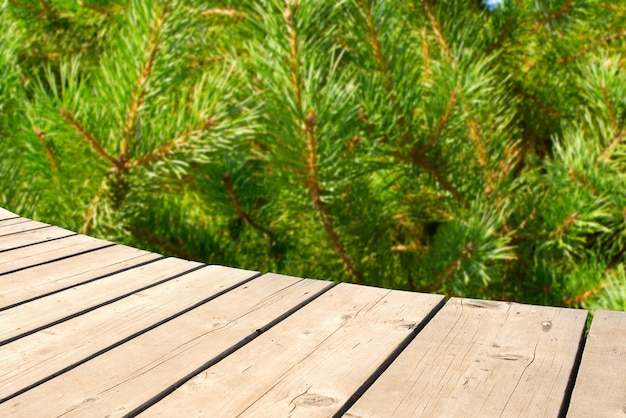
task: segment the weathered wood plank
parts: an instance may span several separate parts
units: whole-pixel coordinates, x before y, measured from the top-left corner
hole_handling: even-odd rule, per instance
[[[5,274],[22,269],[57,260],[84,252],[115,245],[113,243],[82,235],[72,235],[61,239],[24,247],[4,252],[0,252],[0,275]]]
[[[443,296],[421,294],[346,284],[340,284],[232,355],[192,379],[167,397],[145,411],[142,415],[168,417],[174,414],[181,416],[208,416],[327,417],[337,413],[346,402],[401,345],[432,312],[444,302]]]
[[[581,344],[587,316],[587,311],[453,298],[446,305],[387,370],[347,413],[349,417],[465,416],[488,417],[494,416],[555,417],[559,415],[570,376]]]
[[[166,387],[174,384],[194,373],[200,367],[225,355],[258,334],[258,330],[279,319],[287,312],[299,306],[332,284],[327,282],[285,277],[269,274],[256,279],[204,304],[193,310],[143,334],[75,368],[0,405],[0,416],[105,416],[111,417],[124,415],[159,393]]]
[[[21,222],[8,224],[0,223],[0,236],[3,236],[33,230],[50,227],[50,225],[44,223],[28,220],[24,221],[26,222]],[[10,222],[9,220],[5,222]]]
[[[0,350],[0,402],[26,388],[44,380],[55,373],[78,363],[85,359],[157,324],[255,276],[257,272],[235,269],[219,266],[207,266],[87,313],[78,318],[58,324],[3,346]]]
[[[63,259],[5,275],[0,278],[0,310],[8,306],[92,280],[142,264],[162,257],[161,255],[121,245],[114,245],[72,257]]]
[[[41,243],[59,238],[75,235],[75,233],[71,231],[56,227],[51,226],[43,228],[4,236],[0,236],[0,251],[6,251],[34,244]]]
[[[621,312],[597,310],[594,316],[583,354],[581,365],[579,369],[567,417],[573,418],[604,417],[626,417],[626,312]]]
[[[0,221],[4,220],[18,217],[19,216],[5,209],[1,208],[0,209]]]
[[[120,297],[201,266],[199,263],[173,258],[163,259],[98,280],[79,285],[11,308],[0,312],[0,343],[48,325],[67,317],[98,306]]]
[[[8,226],[10,226],[21,223],[30,222],[31,222],[31,220],[26,218],[16,217],[18,218],[13,218],[5,220],[0,220],[0,230]]]

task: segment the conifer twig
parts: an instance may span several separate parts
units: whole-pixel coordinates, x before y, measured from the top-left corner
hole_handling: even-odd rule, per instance
[[[422,0],[422,5],[429,19],[432,28],[436,38],[442,49],[444,53],[443,55],[446,57],[453,68],[455,67],[455,62],[453,58],[451,50],[446,41],[443,35],[440,25],[429,4],[428,0]]]
[[[221,9],[217,8],[211,8],[213,9],[208,9],[201,12],[201,16],[222,16],[236,18],[244,17],[245,13],[241,11],[230,8],[225,8]]]
[[[393,92],[393,82],[390,70],[387,62],[383,53],[378,34],[378,30],[374,25],[372,21],[372,0],[361,0],[359,3],[361,7],[364,15],[370,43],[378,69],[385,81],[388,93]]]
[[[47,159],[53,171],[59,171],[54,156],[51,146],[46,142],[46,133],[37,127],[34,127],[33,129],[40,143],[44,149]]]
[[[96,210],[96,206],[105,190],[106,190],[107,184],[108,175],[103,178],[100,184],[97,192],[91,200],[88,207],[87,211],[85,215],[84,221],[81,229],[86,235],[90,234],[93,227]]]
[[[107,152],[104,148],[91,132],[90,132],[78,121],[75,118],[71,113],[67,112],[65,108],[62,108],[60,112],[61,117],[70,123],[72,126],[83,138],[96,152],[102,159],[107,160],[115,166],[119,166],[118,160]]]
[[[234,207],[240,218],[242,220],[246,223],[259,231],[270,241],[273,239],[274,235],[271,231],[254,220],[250,213],[246,212],[243,208],[235,192],[231,174],[228,170],[220,183],[225,187],[230,204]]]
[[[137,84],[133,93],[132,101],[129,108],[124,131],[122,137],[123,142],[119,157],[120,161],[124,163],[130,159],[130,139],[134,134],[139,110],[145,97],[146,91],[146,85],[152,72],[155,63],[159,48],[160,38],[160,30],[169,10],[169,3],[166,4],[161,15],[157,17],[156,21],[151,31],[148,44],[147,54],[147,58],[142,71],[138,77]]]

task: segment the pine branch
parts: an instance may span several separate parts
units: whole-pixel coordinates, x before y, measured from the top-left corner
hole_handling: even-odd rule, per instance
[[[107,187],[107,181],[109,175],[105,176],[100,184],[97,192],[91,200],[88,206],[81,229],[86,235],[90,235],[95,221],[96,208],[98,203],[101,198]]]
[[[323,192],[318,180],[318,171],[315,150],[316,152],[315,121],[315,112],[311,111],[305,120],[304,126],[307,140],[307,151],[308,175],[306,183],[311,199],[319,214],[323,225],[330,239],[336,254],[340,257],[346,271],[353,282],[359,284],[363,282],[362,274],[356,268],[354,262],[341,241],[335,227],[332,222],[326,205],[321,198]]]
[[[318,180],[318,171],[316,157],[316,147],[317,139],[315,135],[315,111],[311,110],[302,125],[306,138],[306,158],[308,169],[307,177],[305,183],[313,204],[319,215],[323,226],[330,240],[336,254],[341,260],[348,275],[354,283],[363,283],[362,274],[356,269],[354,262],[341,241],[325,204],[322,200],[323,191]],[[298,0],[286,0],[286,6],[284,16],[287,27],[288,39],[290,50],[289,65],[295,98],[301,112],[304,113],[302,102],[300,82],[298,75],[299,71],[298,60],[298,45],[299,41],[296,29],[296,13],[299,6]]]
[[[222,16],[236,18],[241,18],[246,16],[244,12],[230,8],[219,9],[217,8],[211,8],[213,9],[208,9],[201,12],[201,16]]]
[[[460,90],[460,85],[457,85],[450,94],[448,102],[446,108],[441,116],[436,130],[432,133],[428,143],[423,147],[418,150],[412,150],[411,153],[417,152],[421,159],[427,152],[440,138],[441,134],[445,128],[449,121],[453,110],[456,103],[457,96]]]
[[[455,64],[451,50],[444,37],[441,28],[437,19],[432,10],[428,0],[422,0],[422,5],[429,19],[432,28],[436,38],[443,52],[443,56],[447,58],[448,61],[454,69]]]
[[[571,8],[572,4],[572,0],[565,0],[559,9],[559,10],[551,14],[547,17],[535,23],[531,28],[533,30],[543,27],[551,22],[555,21],[562,17]]]
[[[150,231],[140,227],[130,226],[126,226],[125,229],[137,238],[146,242],[171,254],[176,257],[182,258],[188,260],[193,260],[197,259],[194,255],[183,250],[184,244],[183,242],[177,241],[167,240]]]
[[[226,190],[229,201],[238,214],[240,218],[247,224],[261,232],[270,243],[274,238],[274,234],[267,228],[261,225],[252,218],[251,214],[245,211],[242,206],[235,192],[231,174],[229,170],[224,176],[221,182],[225,189]]]
[[[611,100],[607,89],[606,82],[602,79],[602,93],[606,104],[609,111],[609,119],[614,135],[619,131],[612,101]]]
[[[382,51],[382,50],[379,38],[378,30],[374,25],[372,21],[372,0],[362,0],[358,3],[362,8],[361,12],[364,15],[370,43],[378,69],[385,81],[388,93],[393,92],[393,82],[389,66]]]
[[[200,134],[211,129],[217,121],[217,119],[213,117],[208,117],[204,123],[200,126],[192,127],[187,130],[177,138],[171,140],[160,147],[154,150],[149,154],[141,158],[135,160],[130,163],[130,167],[141,167],[161,161],[171,155],[177,150],[187,144],[190,137]]]
[[[67,112],[65,108],[62,108],[60,112],[61,117],[70,123],[71,126],[75,129],[100,157],[100,158],[104,160],[108,160],[113,165],[117,167],[120,165],[118,160],[107,152],[104,148],[91,132],[90,132],[81,124],[75,118],[71,113]]]
[[[34,132],[37,136],[38,140],[45,151],[46,157],[53,171],[59,171],[58,167],[55,160],[54,155],[52,148],[50,144],[46,143],[46,133],[37,127],[33,127]]]
[[[613,138],[611,142],[606,148],[600,156],[598,157],[597,162],[603,161],[607,163],[610,159],[610,155],[613,149],[618,146],[626,134],[626,130],[623,130]]]
[[[123,144],[120,152],[119,159],[122,163],[126,163],[130,158],[130,140],[134,133],[138,117],[138,112],[144,100],[146,92],[146,85],[151,75],[158,54],[160,41],[160,30],[169,10],[169,2],[167,2],[161,14],[157,19],[151,31],[148,44],[147,53],[147,58],[142,71],[138,79],[133,95],[126,120],[125,129],[123,133]]]
[[[616,33],[604,36],[595,40],[588,40],[585,44],[586,46],[574,54],[560,59],[558,63],[565,65],[577,59],[583,55],[588,52],[598,44],[611,41],[626,36],[626,29]]]

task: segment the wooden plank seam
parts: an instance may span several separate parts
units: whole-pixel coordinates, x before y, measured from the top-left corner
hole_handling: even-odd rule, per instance
[[[0,312],[35,300],[53,295],[70,289],[79,286],[83,285],[106,278],[110,276],[122,273],[132,269],[141,267],[154,262],[165,259],[167,257],[163,256],[145,261],[138,264],[122,268],[94,278],[90,279],[61,288],[33,297],[2,307],[0,307]],[[116,244],[108,245],[103,247],[85,250],[78,253],[58,258],[42,263],[5,273],[0,273],[0,275],[14,273],[17,271],[47,264],[67,259],[73,257],[115,246]]]
[[[34,333],[58,324],[67,321],[104,306],[111,304],[134,294],[159,285],[166,282],[173,280],[184,275],[200,269],[206,267],[206,265],[201,265],[150,284],[121,295],[109,300],[100,303],[47,324],[33,329],[0,342],[0,347],[4,345]]]
[[[53,238],[49,238],[42,241],[34,242],[29,243],[10,248],[4,249],[0,249],[0,253],[37,245],[52,241],[61,240],[68,237],[77,235],[79,235],[73,232],[69,231],[68,230],[68,234],[63,236]],[[14,235],[30,233],[34,231],[24,231]],[[50,229],[48,228],[41,228],[44,229]],[[52,226],[49,228],[53,228]]]
[[[218,292],[178,312],[124,338],[76,362],[69,366],[63,368],[47,377],[25,387],[12,394],[0,399],[1,404],[67,372],[85,363],[152,330],[199,307],[247,283],[260,276],[262,273],[257,273],[246,279],[241,281]],[[131,293],[108,302],[99,305],[91,309],[86,310],[55,322],[49,325],[20,336],[0,343],[0,346],[18,339],[22,337],[73,318],[77,317],[87,312],[101,307],[117,301],[134,293],[140,292],[163,283],[180,277],[209,266],[201,265],[167,279],[143,288]]]
[[[442,309],[446,302],[446,299],[442,299],[441,302],[434,306],[428,315],[419,323],[415,327],[412,331],[389,356],[355,392],[333,416],[333,418],[341,418],[390,366],[431,320]]]
[[[173,384],[163,390],[158,394],[149,399],[141,405],[136,408],[125,415],[124,418],[134,417],[143,412],[169,395],[185,383],[237,351],[270,329],[307,305],[334,287],[336,283],[330,283],[327,287],[314,294],[249,335],[211,359]],[[4,401],[0,399],[0,404]]]
[[[52,263],[63,260],[80,255],[86,254],[95,251],[101,250],[105,248],[113,247],[117,245],[113,242],[109,242],[103,241],[103,245],[101,247],[91,248],[72,254],[66,255],[48,260],[41,263],[31,264],[33,265],[22,267],[16,268],[16,269],[3,272],[0,272],[0,276],[13,273],[35,267],[42,266],[45,264]]]

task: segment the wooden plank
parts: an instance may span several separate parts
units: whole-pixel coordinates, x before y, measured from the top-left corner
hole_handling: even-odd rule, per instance
[[[25,222],[21,222],[8,224],[0,223],[0,236],[2,236],[14,234],[27,231],[50,227],[50,225],[43,223],[29,220],[25,220]],[[24,219],[22,218],[16,218],[19,219]],[[6,222],[11,222],[10,220]]]
[[[67,237],[75,234],[74,232],[53,226],[43,228],[0,237],[0,252],[14,249],[26,246],[53,240],[58,238]]]
[[[191,311],[145,333],[75,368],[0,405],[0,416],[104,416],[115,417],[124,415],[168,387],[195,373],[197,369],[208,362],[215,361],[256,336],[264,328],[307,301],[333,283],[271,275],[265,275],[208,302]]]
[[[8,306],[92,280],[142,264],[162,257],[161,255],[121,245],[114,245],[72,257],[63,259],[5,275],[0,278],[0,310]]]
[[[481,417],[504,416],[542,417],[559,416],[570,377],[581,343],[586,323],[587,311],[453,298],[445,306],[396,360],[345,415],[350,417],[389,416],[405,417],[410,416],[472,416]]]
[[[18,217],[18,215],[14,214],[14,213],[2,208],[0,208],[0,221],[4,220]]]
[[[48,325],[68,317],[116,299],[138,290],[191,270],[203,265],[199,263],[173,258],[157,260],[157,261],[94,281],[67,289],[11,308],[0,312],[0,343]]]
[[[18,218],[14,218],[0,221],[0,230],[1,230],[7,226],[15,225],[15,224],[27,222],[31,222],[31,220],[26,218],[16,217]]]
[[[165,320],[255,276],[257,272],[235,269],[219,266],[207,266],[87,313],[76,319],[61,323],[3,346],[0,350],[0,403],[21,390],[38,383],[55,373],[77,364],[93,355],[113,346],[121,341],[145,330],[154,324]]]
[[[626,312],[596,310],[594,316],[583,354],[582,360],[576,381],[567,417],[577,418],[598,417],[626,417]]]
[[[334,416],[348,400],[394,353],[444,301],[444,296],[422,294],[346,284],[340,284],[255,340],[214,366],[196,376],[170,395],[145,411],[142,415],[164,417],[177,416],[212,416],[323,417]]]
[[[82,235],[73,235],[61,239],[24,247],[4,252],[0,252],[0,275],[27,268],[79,254],[84,252],[115,245],[113,243]]]

